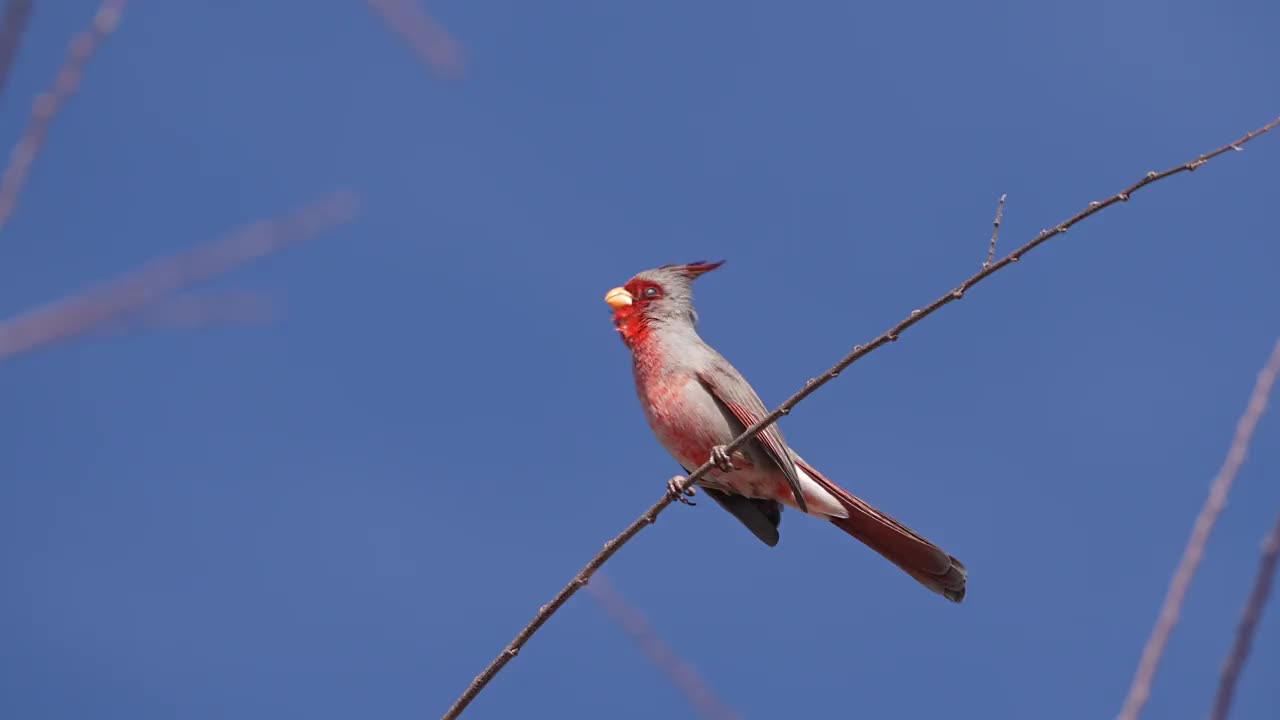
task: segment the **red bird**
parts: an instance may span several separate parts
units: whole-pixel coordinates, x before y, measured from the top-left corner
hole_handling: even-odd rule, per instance
[[[697,484],[770,547],[778,543],[782,504],[826,520],[887,558],[924,586],[957,603],[964,599],[967,573],[962,563],[923,537],[826,478],[788,447],[776,423],[769,426],[738,451],[725,453],[725,446],[769,411],[742,375],[698,335],[692,297],[692,281],[723,264],[700,262],[684,265],[668,265],[639,273],[623,286],[611,289],[604,298],[614,312],[614,322],[633,357],[634,380],[643,411],[658,440],[688,473],[711,459],[716,466]],[[668,485],[674,494],[678,478]]]

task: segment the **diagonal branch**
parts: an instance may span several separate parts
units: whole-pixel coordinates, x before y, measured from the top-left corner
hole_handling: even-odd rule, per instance
[[[1226,720],[1229,714],[1237,681],[1251,648],[1252,640],[1266,603],[1280,557],[1280,514],[1265,539],[1254,584],[1239,622],[1233,646],[1224,665],[1210,720]]]
[[[5,6],[3,16],[0,20],[0,95],[5,87],[20,44],[30,18],[32,7],[32,0],[9,0]]]
[[[75,337],[104,323],[141,309],[172,292],[303,241],[332,226],[349,220],[355,211],[355,197],[349,193],[339,192],[296,211],[288,217],[253,224],[212,243],[181,254],[156,260],[122,277],[69,298],[46,305],[0,323],[0,361],[60,341]]]
[[[11,152],[9,161],[0,180],[0,232],[6,227],[16,205],[18,197],[25,184],[35,157],[39,153],[54,117],[61,107],[77,89],[87,64],[99,44],[116,29],[128,0],[103,0],[95,16],[90,29],[77,35],[69,45],[66,60],[56,76],[52,88],[37,97],[33,104],[30,117],[21,137]]]
[[[1030,251],[1104,209],[1118,203],[1128,201],[1132,194],[1153,183],[1174,175],[1195,170],[1207,162],[1231,150],[1241,150],[1244,144],[1280,125],[1280,117],[1229,144],[1161,172],[1149,172],[1140,180],[1104,200],[1091,202],[1087,207],[1056,226],[1043,230],[1034,238],[992,264],[987,266],[923,308],[914,310],[904,319],[866,344],[858,345],[822,375],[807,381],[803,387],[766,416],[747,429],[724,448],[730,453],[740,448],[762,430],[790,412],[797,404],[867,354],[899,338],[902,333],[944,306],[962,298],[967,291],[996,272],[1018,261]],[[646,527],[655,523],[658,515],[672,503],[676,493],[668,493],[605,545],[569,583],[560,590],[548,604],[541,607],[532,619],[511,642],[472,682],[443,716],[442,720],[456,719],[503,667],[514,658],[533,635],[581,588],[586,585],[593,574],[625,544]],[[688,490],[715,465],[709,460],[677,484],[678,491]]]
[[[1245,459],[1255,429],[1266,408],[1269,394],[1280,370],[1280,340],[1278,340],[1266,364],[1259,373],[1245,410],[1238,422],[1232,442],[1225,459],[1211,485],[1209,493],[1195,521],[1192,532],[1170,584],[1156,623],[1144,649],[1133,682],[1117,720],[1137,720],[1149,697],[1152,683],[1172,631],[1178,620],[1185,596],[1203,555],[1210,535],[1218,517],[1225,506],[1228,494]]]
[[[679,657],[672,649],[655,631],[641,612],[630,606],[622,596],[603,575],[597,575],[588,590],[606,611],[638,645],[651,662],[664,672],[675,686],[681,691],[700,716],[709,720],[735,720],[740,716],[720,701],[705,681],[693,667]]]
[[[210,291],[186,293],[157,299],[145,307],[132,312],[123,313],[114,319],[105,321],[92,330],[87,330],[80,335],[107,336],[120,335],[151,330],[180,330],[197,329],[224,324],[243,325],[268,323],[278,316],[278,305],[271,297],[248,291]]]
[[[401,36],[423,63],[438,76],[448,78],[459,78],[465,69],[461,45],[446,31],[442,25],[418,6],[414,0],[366,0],[371,9],[379,15],[390,30]]]

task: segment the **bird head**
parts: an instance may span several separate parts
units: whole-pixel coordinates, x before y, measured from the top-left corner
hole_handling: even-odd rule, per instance
[[[656,328],[664,326],[693,328],[697,320],[692,300],[692,283],[696,278],[721,266],[724,261],[712,262],[700,261],[682,265],[666,265],[638,273],[624,285],[608,290],[604,300],[613,310],[614,323],[626,344],[632,347]]]

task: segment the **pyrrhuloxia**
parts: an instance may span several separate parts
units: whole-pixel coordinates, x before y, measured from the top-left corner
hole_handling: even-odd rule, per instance
[[[778,544],[782,504],[828,521],[888,559],[923,585],[957,603],[965,596],[967,572],[961,562],[918,534],[827,479],[788,447],[776,423],[771,425],[736,452],[727,455],[723,447],[768,412],[750,385],[728,361],[701,339],[696,330],[697,317],[692,302],[692,282],[723,263],[698,262],[686,265],[669,265],[639,273],[623,286],[609,290],[604,299],[614,311],[614,323],[632,354],[636,389],[645,415],[658,440],[688,473],[710,459],[716,465],[698,484],[769,547]],[[675,493],[675,479],[669,489]]]

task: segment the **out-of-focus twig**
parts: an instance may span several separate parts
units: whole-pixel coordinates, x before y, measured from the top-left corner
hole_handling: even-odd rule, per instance
[[[1091,202],[1087,207],[1054,227],[1042,230],[1038,235],[999,260],[984,268],[926,306],[911,311],[907,317],[866,344],[858,345],[820,376],[808,380],[805,385],[770,413],[746,429],[724,448],[728,453],[740,448],[762,430],[790,412],[800,402],[864,356],[885,345],[898,340],[902,332],[954,301],[962,299],[967,291],[1000,270],[1019,261],[1022,257],[1044,243],[1110,206],[1129,200],[1134,193],[1154,183],[1177,174],[1194,171],[1216,157],[1233,150],[1241,150],[1246,143],[1280,126],[1280,117],[1233,142],[1160,172],[1153,171],[1123,190],[1100,201]],[[680,480],[675,487],[612,539],[546,604],[542,606],[506,647],[473,680],[441,718],[445,720],[456,719],[541,627],[580,589],[585,586],[602,565],[643,529],[655,523],[658,515],[666,509],[679,494],[691,487],[715,466],[709,460]]]
[[[51,89],[36,97],[25,131],[11,152],[9,161],[0,180],[0,235],[9,222],[34,160],[41,148],[52,121],[59,109],[77,89],[88,61],[101,42],[116,29],[128,0],[104,0],[96,13],[90,29],[80,33],[70,43],[65,61],[58,73]]]
[[[1265,410],[1270,392],[1280,370],[1280,340],[1278,340],[1267,362],[1259,373],[1245,410],[1238,422],[1232,442],[1222,465],[1211,484],[1209,494],[1198,515],[1178,566],[1173,576],[1155,625],[1144,649],[1128,694],[1117,720],[1137,720],[1150,695],[1153,679],[1173,629],[1178,621],[1184,599],[1203,555],[1212,530],[1225,504],[1232,485],[1246,457],[1253,433]]]
[[[986,259],[983,264],[983,267],[989,267],[994,261],[997,244],[1002,222],[1003,215],[1007,194],[1002,194],[999,199],[997,209],[993,223],[993,229]]]
[[[449,78],[460,78],[464,71],[464,61],[462,47],[444,28],[441,24],[428,14],[413,0],[366,0],[371,9],[375,11],[389,28],[404,39],[423,63],[438,76]]]
[[[32,7],[32,0],[8,0],[5,5],[2,18],[0,18],[0,96],[2,96],[23,35],[28,24]]]
[[[311,238],[322,231],[351,219],[357,206],[354,194],[344,191],[335,193],[284,218],[252,224],[217,241],[182,254],[154,261],[118,279],[63,300],[57,301],[0,323],[0,360],[79,335],[105,322],[139,310],[169,293]]]
[[[1254,636],[1271,588],[1280,556],[1280,514],[1264,541],[1258,568],[1251,591],[1240,619],[1232,647],[1223,666],[1210,720],[1226,720],[1229,715],[1238,679],[1249,654]]]
[[[269,297],[259,293],[244,291],[186,293],[156,300],[148,306],[101,323],[93,334],[103,336],[120,335],[149,330],[189,330],[224,324],[240,325],[247,324],[264,324],[271,321],[279,314],[277,304]]]
[[[641,612],[631,606],[603,575],[596,575],[588,590],[605,610],[637,644],[652,663],[662,670],[702,717],[712,720],[736,720],[739,716],[720,701],[695,668],[680,658],[659,636]]]

